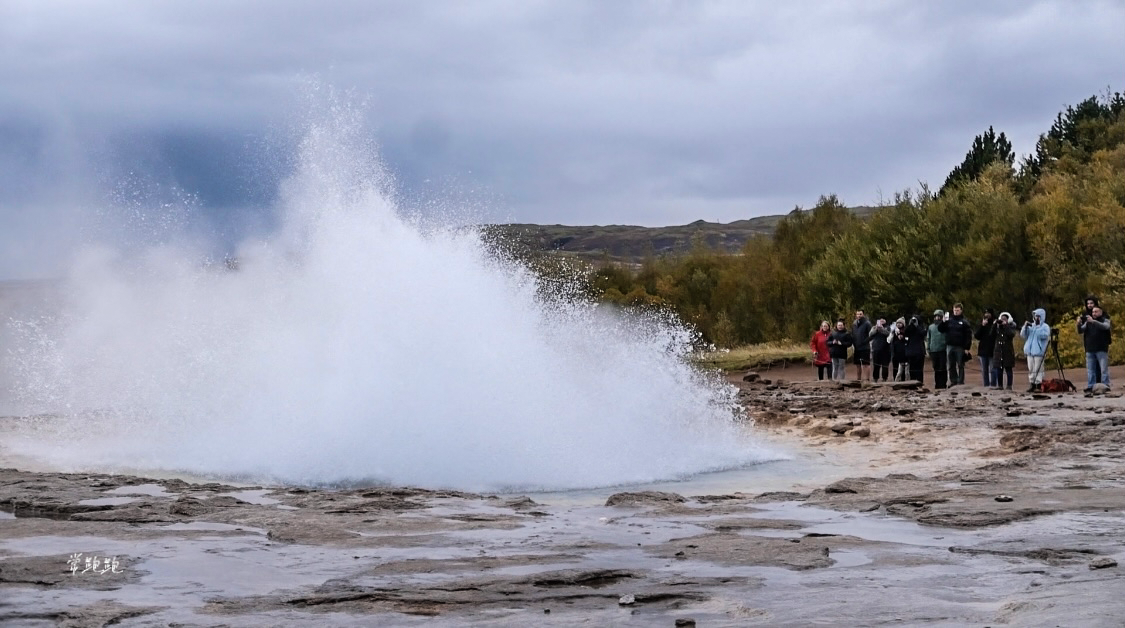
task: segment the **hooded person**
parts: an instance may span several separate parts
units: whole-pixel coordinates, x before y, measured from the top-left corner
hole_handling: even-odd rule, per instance
[[[1046,321],[1046,313],[1044,309],[1040,308],[1032,311],[1032,320],[1024,322],[1020,330],[1020,336],[1024,341],[1023,351],[1027,360],[1029,375],[1029,387],[1028,392],[1034,392],[1040,390],[1044,375],[1044,362],[1050,338],[1050,327]]]
[[[941,325],[944,321],[945,313],[942,309],[936,309],[933,313],[933,322],[928,326],[925,338],[926,349],[931,359],[931,366],[934,372],[935,389],[946,389],[947,383],[946,334],[941,329]]]
[[[908,375],[907,371],[908,363],[907,355],[906,322],[905,318],[900,317],[891,325],[890,336],[893,376],[894,381],[905,381]]]
[[[993,335],[992,360],[993,374],[992,379],[994,389],[999,390],[1004,387],[1001,380],[1001,375],[1006,376],[1006,389],[1011,391],[1013,383],[1013,372],[1015,361],[1015,349],[1013,339],[1016,332],[1016,325],[1009,312],[1002,312],[993,325]]]
[[[995,388],[997,383],[992,378],[993,368],[991,362],[994,350],[995,332],[994,324],[996,319],[995,312],[992,308],[986,308],[980,327],[974,335],[977,342],[977,355],[981,368],[983,385],[987,388]]]

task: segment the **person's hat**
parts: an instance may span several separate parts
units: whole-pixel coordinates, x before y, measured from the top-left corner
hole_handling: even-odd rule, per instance
[[[937,317],[940,316],[944,316],[944,311],[940,309],[936,309],[933,313],[933,316]]]

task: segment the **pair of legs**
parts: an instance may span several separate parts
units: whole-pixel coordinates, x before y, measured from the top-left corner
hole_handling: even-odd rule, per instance
[[[1045,356],[1039,356],[1027,355],[1027,366],[1028,364],[1030,390],[1037,390],[1040,386],[1044,378],[1044,360]]]
[[[950,385],[964,385],[964,348],[960,347],[947,347],[947,365],[949,373],[949,380]]]
[[[934,374],[934,385],[935,389],[944,389],[947,385],[947,371],[946,350],[930,352],[931,364]]]
[[[871,363],[870,351],[862,351],[856,350],[853,356],[853,361],[856,366],[857,379],[861,381],[865,380],[865,374],[869,380],[870,379]]]
[[[846,380],[846,368],[847,362],[846,358],[832,358],[832,379],[838,381],[842,381]]]
[[[910,380],[923,381],[924,357],[920,356],[915,358],[908,358],[910,376]]]
[[[983,385],[987,388],[1000,386],[999,382],[993,375],[993,368],[991,356],[987,357],[978,355],[978,360],[981,367]]]
[[[818,380],[822,381],[827,377],[825,376],[831,377],[831,363],[827,364],[818,364],[816,365],[818,377]]]
[[[1013,368],[1009,367],[1005,368],[999,360],[992,359],[991,364],[991,379],[994,383],[993,387],[998,390],[1005,387],[1002,381],[1002,376],[1006,376],[1006,388],[1011,391],[1013,384]]]
[[[890,375],[889,371],[890,367],[890,350],[873,353],[872,378],[873,381],[886,381]]]
[[[1096,352],[1094,353],[1086,353],[1087,381],[1087,390],[1091,389],[1095,384],[1099,383],[1098,379],[1099,371],[1101,376],[1100,383],[1104,384],[1106,387],[1110,387],[1108,352]]]
[[[908,366],[906,361],[894,361],[893,365],[894,373],[893,379],[897,382],[906,381],[908,374]]]

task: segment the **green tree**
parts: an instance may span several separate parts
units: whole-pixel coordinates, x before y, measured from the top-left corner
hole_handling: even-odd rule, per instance
[[[951,188],[959,184],[978,179],[989,166],[997,162],[1001,162],[1011,168],[1015,156],[1010,142],[1002,131],[998,136],[991,125],[986,133],[976,136],[972,146],[962,162],[951,171],[942,187],[939,191],[939,195],[943,195]]]

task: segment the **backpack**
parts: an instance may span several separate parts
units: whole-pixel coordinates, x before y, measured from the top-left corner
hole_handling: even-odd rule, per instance
[[[1044,379],[1041,384],[1041,391],[1045,393],[1054,393],[1073,392],[1077,390],[1073,383],[1065,379]]]

